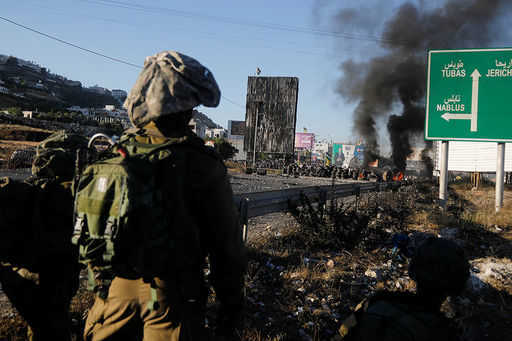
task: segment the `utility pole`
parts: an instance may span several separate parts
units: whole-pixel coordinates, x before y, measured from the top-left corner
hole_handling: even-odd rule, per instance
[[[257,133],[257,128],[259,112],[256,112],[255,117],[255,122],[254,137],[253,142],[254,140],[253,147],[253,168],[257,167],[256,166],[255,162],[256,158],[256,151]]]

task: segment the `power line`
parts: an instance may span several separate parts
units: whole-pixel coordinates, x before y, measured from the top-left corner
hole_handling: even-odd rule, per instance
[[[32,32],[67,45],[81,50],[110,60],[116,62],[140,69],[144,68],[139,65],[134,64],[115,57],[111,57],[102,53],[91,50],[53,36],[34,29],[18,23],[14,21],[4,17],[0,16],[0,19]],[[246,109],[243,106],[231,100],[223,95],[221,95],[222,98],[235,105],[241,108]]]
[[[39,31],[18,23],[11,20],[7,18],[0,16],[0,19],[15,25],[22,28],[43,36],[48,38],[73,47],[90,53],[110,60],[138,68],[142,68],[141,66],[122,60],[118,58],[108,56],[102,53],[91,50],[77,45],[69,42],[48,34]]]
[[[147,6],[123,1],[111,0],[80,0],[82,1],[101,5],[126,9],[130,9],[145,12],[162,14],[165,13],[174,16],[189,18],[197,18],[244,26],[249,26],[268,29],[310,34],[322,36],[327,36],[346,39],[371,41],[379,43],[392,43],[400,45],[407,45],[411,42],[386,39],[380,38],[376,36],[366,35],[360,35],[352,33],[322,30],[311,28],[300,27],[266,22],[253,22],[227,17],[217,16],[162,7],[157,7]]]
[[[226,100],[232,104],[237,106],[243,109],[247,109],[245,107],[231,100],[223,95],[221,95],[222,98]]]
[[[321,53],[317,53],[309,51],[296,50],[292,50],[289,48],[283,46],[283,42],[280,42],[280,47],[270,46],[263,46],[261,45],[257,46],[252,44],[249,46],[243,46],[237,45],[236,48],[239,49],[259,49],[263,48],[275,50],[277,49],[281,49],[299,54],[308,55],[321,56],[335,58],[341,58],[341,56],[332,54]],[[113,22],[117,24],[127,24],[120,21],[116,21],[112,19],[108,19],[94,16],[81,14],[80,17],[82,18],[86,17],[95,20],[108,21],[106,22],[112,23]],[[209,42],[212,38],[219,38],[219,36],[211,32],[206,33],[195,30],[194,35],[201,35],[204,37],[208,37]],[[235,37],[231,40],[223,37],[222,42],[234,41],[237,42],[247,42],[247,38]],[[60,11],[53,8],[42,6],[38,6],[55,13],[50,14],[65,14],[65,12]],[[259,40],[266,42],[268,42],[268,39],[259,38],[252,38],[251,42]],[[291,46],[293,45],[297,45],[297,42],[284,42]],[[104,4],[89,0],[81,0],[93,3]],[[132,23],[128,24],[132,27],[137,27]],[[130,8],[128,7],[121,7],[124,8]],[[174,30],[177,28],[173,28]]]

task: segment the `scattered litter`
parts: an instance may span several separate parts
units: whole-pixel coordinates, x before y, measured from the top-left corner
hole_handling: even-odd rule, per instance
[[[366,269],[365,276],[372,278],[376,278],[375,279],[377,278],[377,273],[373,270],[368,269],[367,271]]]
[[[512,261],[505,258],[501,259],[493,258],[480,258],[480,259],[471,260],[472,272],[470,279],[470,286],[474,291],[478,291],[484,288],[488,285],[498,289],[504,289],[512,292]]]

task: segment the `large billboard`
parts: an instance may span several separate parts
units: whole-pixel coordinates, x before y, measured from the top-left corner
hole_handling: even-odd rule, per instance
[[[360,144],[359,145],[339,143],[333,143],[332,161],[334,165],[338,166],[347,167],[359,167],[363,163],[364,159],[364,145]]]
[[[296,111],[298,95],[298,86],[299,80],[295,77],[248,77],[248,85],[246,106],[245,137],[244,148],[248,153],[259,152],[269,153],[292,154],[294,151],[295,129],[296,123]]]
[[[296,133],[295,136],[295,148],[305,150],[312,150],[315,142],[315,134],[313,133]]]
[[[345,156],[343,150],[343,144],[341,143],[333,143],[332,158],[332,162],[334,165],[341,166],[343,163],[345,159]]]

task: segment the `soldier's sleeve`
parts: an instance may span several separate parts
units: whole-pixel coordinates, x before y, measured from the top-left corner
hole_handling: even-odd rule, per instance
[[[200,204],[197,209],[201,211],[199,215],[199,221],[203,243],[207,249],[210,262],[212,283],[219,301],[226,307],[230,306],[235,309],[242,304],[243,277],[245,272],[247,260],[245,247],[242,240],[242,233],[239,221],[238,212],[233,201],[233,194],[226,170],[221,161],[210,159],[201,163],[208,175],[201,180],[202,188],[198,191]]]

